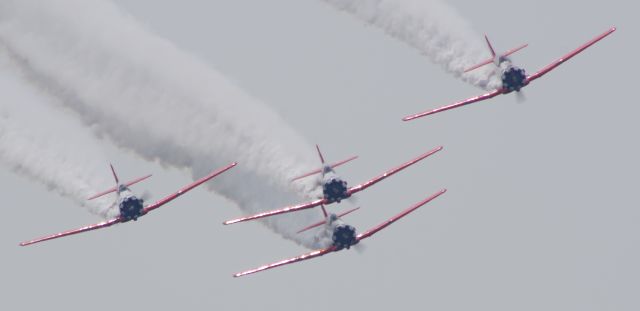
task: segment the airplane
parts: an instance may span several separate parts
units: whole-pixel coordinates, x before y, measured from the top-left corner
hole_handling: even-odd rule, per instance
[[[520,90],[531,82],[541,77],[563,63],[615,31],[617,27],[613,27],[574,50],[553,62],[532,75],[527,76],[522,68],[512,65],[507,56],[508,56],[526,47],[527,44],[521,46],[507,51],[497,56],[486,34],[485,39],[492,56],[492,58],[486,60],[477,65],[468,68],[463,72],[468,72],[488,64],[494,63],[502,72],[501,78],[502,86],[488,93],[474,97],[432,110],[419,113],[407,116],[401,120],[408,121],[429,115],[489,99],[501,94],[507,94],[516,91],[516,94],[520,94]],[[501,65],[506,63],[506,67]]]
[[[234,162],[226,166],[213,172],[206,176],[168,196],[154,203],[144,207],[143,199],[136,197],[129,188],[132,185],[149,178],[151,175],[144,176],[125,183],[120,182],[112,165],[110,165],[113,176],[116,182],[116,186],[112,188],[92,196],[87,199],[91,200],[116,191],[117,197],[117,205],[119,208],[119,215],[112,219],[95,224],[76,229],[63,232],[20,243],[19,246],[25,246],[49,240],[89,231],[108,227],[118,223],[124,223],[132,220],[136,221],[140,217],[162,206],[207,181],[219,175],[237,165],[238,163]]]
[[[283,208],[276,210],[268,211],[223,222],[226,225],[238,223],[291,212],[312,208],[317,206],[330,204],[335,202],[339,203],[342,200],[351,197],[352,195],[365,189],[423,159],[441,150],[442,146],[436,148],[410,161],[388,171],[368,181],[353,187],[347,189],[347,183],[339,176],[334,171],[335,164],[329,165],[326,164],[319,147],[315,145],[322,165],[321,169],[303,175],[293,179],[296,180],[317,173],[322,173],[322,180],[323,194],[322,198],[309,202]]]
[[[232,276],[239,277],[290,264],[322,256],[326,254],[339,251],[344,249],[348,249],[381,230],[446,192],[446,189],[442,189],[434,194],[375,227],[357,235],[354,227],[346,224],[339,217],[355,210],[351,210],[339,215],[331,214],[327,214],[323,206],[323,212],[325,216],[325,220],[321,222],[317,223],[299,231],[301,232],[324,224],[324,230],[323,234],[330,243],[328,247],[319,249],[296,257],[261,266],[257,268],[237,273]]]

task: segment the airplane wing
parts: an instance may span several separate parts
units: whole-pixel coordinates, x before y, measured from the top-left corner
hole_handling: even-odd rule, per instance
[[[315,207],[324,204],[328,204],[327,200],[323,198],[310,202],[292,206],[287,207],[277,210],[268,211],[249,216],[244,217],[226,221],[222,223],[227,225],[267,217],[287,213],[306,209]]]
[[[488,93],[461,101],[457,102],[453,104],[428,111],[423,112],[412,115],[407,116],[402,119],[404,121],[409,121],[418,118],[433,114],[452,109],[467,105],[473,103],[486,100],[494,97],[498,95],[504,93],[502,88],[497,89]]]
[[[360,234],[356,236],[357,241],[360,241],[371,236],[381,230],[403,217],[414,211],[423,205],[431,201],[446,192],[446,189],[442,189],[426,199],[420,202],[419,202],[395,216],[375,227],[365,232]]]
[[[527,83],[539,78],[571,58],[576,55],[615,31],[617,27],[613,27],[601,34],[574,50],[560,58],[543,68],[539,71],[527,77]]]
[[[204,177],[189,185],[170,195],[150,205],[146,206],[143,210],[143,215],[165,204],[186,193],[194,188],[211,179],[225,172],[238,164],[234,162],[222,168],[215,171]]]
[[[350,195],[354,194],[363,190],[390,176],[410,166],[431,155],[443,149],[444,147],[440,146],[410,161],[388,171],[366,182],[348,189],[347,192]]]
[[[299,256],[277,262],[270,264],[265,265],[260,267],[242,272],[234,274],[233,277],[238,277],[259,272],[281,266],[302,261],[322,256],[329,253],[336,251],[336,246],[331,246],[328,248],[318,250]]]
[[[90,225],[77,229],[63,232],[43,237],[29,241],[20,243],[19,246],[25,246],[45,241],[62,237],[76,234],[80,233],[94,230],[108,227],[121,222],[123,220],[119,217],[114,219],[106,221],[96,224]]]

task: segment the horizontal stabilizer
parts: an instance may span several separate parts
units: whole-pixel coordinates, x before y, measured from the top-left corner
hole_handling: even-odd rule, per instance
[[[321,173],[322,172],[322,168],[320,169],[314,170],[310,172],[304,174],[291,179],[291,181],[295,181],[306,177]],[[331,169],[335,169],[335,168],[353,160],[358,158],[358,156],[352,156],[350,158],[330,164]]]
[[[489,64],[494,63],[497,67],[501,63],[506,60],[506,57],[528,46],[528,44],[524,44],[520,46],[506,51],[500,55],[496,55],[496,54],[487,36],[485,34],[485,39],[489,49],[492,55],[492,57],[478,64],[468,68],[464,70],[464,74],[468,72]]]
[[[318,222],[308,226],[298,231],[297,232],[297,233],[301,233],[303,232],[322,225],[326,223],[326,219],[322,221],[320,221]],[[338,217],[339,218],[346,215],[359,209],[361,207],[357,207],[349,210],[337,215]]]
[[[87,200],[91,200],[105,195],[113,192],[117,191],[118,186],[114,187],[94,195],[88,198]],[[135,179],[124,184],[128,187],[135,184],[140,182],[152,176],[151,174]]]

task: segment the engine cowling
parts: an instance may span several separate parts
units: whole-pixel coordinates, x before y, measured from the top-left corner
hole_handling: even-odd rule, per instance
[[[335,227],[333,233],[332,239],[333,241],[333,245],[340,249],[345,248],[349,249],[353,245],[357,243],[356,235],[356,231],[354,227],[346,224],[342,224]]]
[[[323,194],[325,198],[331,202],[340,202],[341,200],[350,197],[347,193],[347,184],[345,181],[335,178],[337,179],[332,179],[327,182],[323,184]]]
[[[513,66],[504,70],[501,77],[503,88],[509,91],[509,92],[514,91],[518,91],[526,85],[526,74],[524,69]]]
[[[143,202],[141,199],[132,196],[122,200],[119,207],[120,211],[120,216],[124,218],[124,221],[135,220],[142,215],[143,207]]]

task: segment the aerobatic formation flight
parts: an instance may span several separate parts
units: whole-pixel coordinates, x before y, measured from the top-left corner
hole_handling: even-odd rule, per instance
[[[59,233],[20,243],[21,247],[49,240],[89,231],[108,227],[118,223],[124,223],[132,220],[136,221],[140,217],[164,205],[202,184],[234,167],[238,163],[234,162],[222,168],[217,170],[170,195],[152,204],[145,206],[142,198],[136,197],[129,188],[132,185],[149,178],[151,175],[144,176],[125,183],[121,183],[112,165],[111,167],[112,173],[116,183],[115,187],[90,197],[89,200],[97,198],[107,194],[115,192],[117,196],[116,204],[119,208],[119,215],[112,219],[99,223],[72,230]]]
[[[323,190],[321,196],[312,201],[242,217],[222,222],[226,225],[309,209],[320,206],[324,219],[296,231],[300,233],[315,229],[314,242],[318,249],[305,254],[234,274],[234,278],[322,256],[326,254],[343,250],[354,246],[445,193],[447,189],[442,189],[376,226],[359,234],[354,227],[343,222],[341,218],[359,209],[353,208],[337,214],[327,212],[325,205],[339,203],[385,179],[442,150],[442,146],[437,147],[418,156],[367,181],[352,187],[347,187],[347,182],[335,172],[336,168],[358,158],[354,156],[334,163],[326,163],[320,148],[316,145],[317,153],[321,164],[319,168],[291,179],[291,183],[306,177],[319,174],[319,184]],[[112,165],[110,166],[116,186],[87,198],[91,200],[112,193],[116,194],[115,204],[118,208],[118,215],[114,218],[95,224],[26,241],[19,244],[23,246],[108,227],[120,223],[134,221],[234,167],[237,163],[233,162],[208,174],[174,193],[150,205],[144,205],[144,199],[135,195],[129,187],[149,178],[151,174],[121,183]],[[404,117],[403,121],[407,121],[489,99],[501,94],[520,93],[522,88],[551,71],[563,63],[614,32],[617,28],[613,27],[533,74],[527,76],[524,70],[512,64],[508,57],[525,48],[527,43],[500,54],[496,53],[487,36],[484,37],[492,57],[463,71],[468,72],[493,63],[501,72],[501,86],[491,92],[432,110]]]
[[[525,87],[531,82],[541,77],[563,63],[586,49],[615,31],[615,26],[605,32],[597,36],[583,45],[551,63],[534,74],[527,76],[524,70],[512,64],[509,60],[508,56],[526,47],[527,44],[518,47],[507,51],[499,55],[496,54],[486,35],[485,38],[492,57],[484,61],[465,70],[467,72],[492,63],[498,67],[501,71],[501,87],[488,93],[435,109],[403,117],[403,121],[408,121],[474,103],[489,99],[501,94],[508,94],[514,91],[520,96],[521,88]]]

